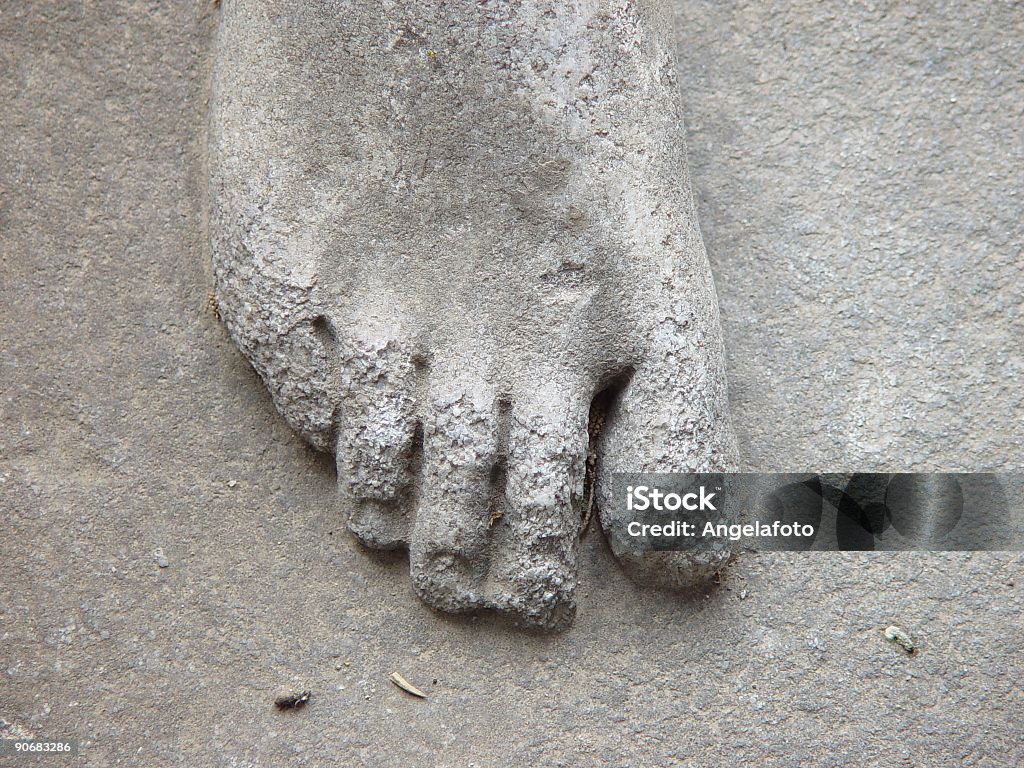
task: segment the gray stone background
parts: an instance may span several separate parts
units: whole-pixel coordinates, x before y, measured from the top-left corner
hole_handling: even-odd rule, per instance
[[[0,6],[0,549],[0,717],[38,735],[82,739],[81,757],[47,764],[179,766],[313,765],[1018,765],[1024,762],[1024,696],[1020,554],[745,555],[708,593],[681,599],[625,581],[595,530],[583,542],[579,617],[573,630],[558,636],[527,635],[485,618],[456,619],[435,614],[413,598],[402,557],[370,555],[349,539],[332,510],[333,468],[291,433],[207,306],[211,282],[204,238],[204,125],[214,6],[185,2],[32,3]],[[679,1],[680,53],[693,175],[725,322],[734,411],[751,469],[1022,469],[1022,358],[1024,10],[1019,3],[723,3]],[[280,713],[270,705],[277,687],[294,682],[315,694],[302,711]],[[921,652],[909,658],[881,636],[888,623],[899,623],[919,639]],[[413,700],[386,681],[393,669],[429,692],[428,700]]]

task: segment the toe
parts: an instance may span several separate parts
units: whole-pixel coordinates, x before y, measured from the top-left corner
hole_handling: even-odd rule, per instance
[[[410,567],[413,585],[422,599],[439,610],[463,612],[483,607],[481,586],[487,574],[493,479],[499,465],[497,403],[479,387],[457,392],[436,393],[431,399],[430,414],[424,425],[423,468],[422,488],[410,546]]]
[[[345,396],[338,421],[335,450],[338,470],[340,505],[347,516],[349,529],[367,547],[392,550],[408,543],[416,459],[416,433],[415,402],[412,396],[412,366],[391,344],[375,348],[364,348],[347,359]]]
[[[511,413],[508,431],[508,464],[504,515],[496,529],[489,604],[498,610],[512,615],[519,623],[542,629],[563,629],[574,619],[578,540],[587,443],[587,407],[582,398],[575,398],[562,391],[538,390],[516,404]]]
[[[694,355],[682,365],[675,354],[652,355],[652,362],[639,366],[604,417],[597,448],[597,509],[610,549],[631,578],[641,583],[685,590],[711,579],[732,557],[726,548],[703,545],[691,550],[638,552],[625,530],[629,522],[622,501],[614,499],[614,473],[707,473],[733,470],[735,459],[734,440],[725,406],[725,383],[723,371],[714,365],[715,356]]]

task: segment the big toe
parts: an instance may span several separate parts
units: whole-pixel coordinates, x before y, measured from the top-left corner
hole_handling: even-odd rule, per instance
[[[639,367],[622,389],[608,404],[597,448],[597,505],[601,524],[612,552],[629,577],[639,583],[673,589],[686,589],[698,586],[712,578],[732,559],[731,551],[719,542],[695,541],[693,548],[679,551],[656,551],[641,549],[627,531],[635,513],[627,512],[621,498],[615,498],[615,473],[710,473],[732,470],[735,459],[734,440],[724,406],[723,382],[710,372],[686,373],[686,369],[661,369],[656,364]]]

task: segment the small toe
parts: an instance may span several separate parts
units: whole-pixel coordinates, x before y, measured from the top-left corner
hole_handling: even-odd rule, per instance
[[[335,449],[338,475],[339,503],[351,532],[366,546],[378,549],[397,549],[408,544],[415,477],[418,465],[415,402],[411,394],[411,366],[381,355],[370,365],[371,356],[365,354],[351,373],[337,424]]]

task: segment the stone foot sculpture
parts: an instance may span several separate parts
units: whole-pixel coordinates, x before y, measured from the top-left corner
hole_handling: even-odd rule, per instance
[[[562,629],[573,619],[580,523],[595,494],[604,526],[615,525],[607,499],[612,471],[722,470],[733,460],[716,299],[695,215],[684,153],[671,16],[664,2],[317,2],[297,0],[222,0],[210,120],[211,234],[219,309],[234,340],[266,383],[280,412],[308,442],[337,456],[339,513],[362,543],[375,548],[408,547],[412,581],[423,600],[444,611],[497,610],[530,627]],[[653,560],[620,553],[636,577],[680,586],[708,576],[723,565],[723,555],[663,554]]]

